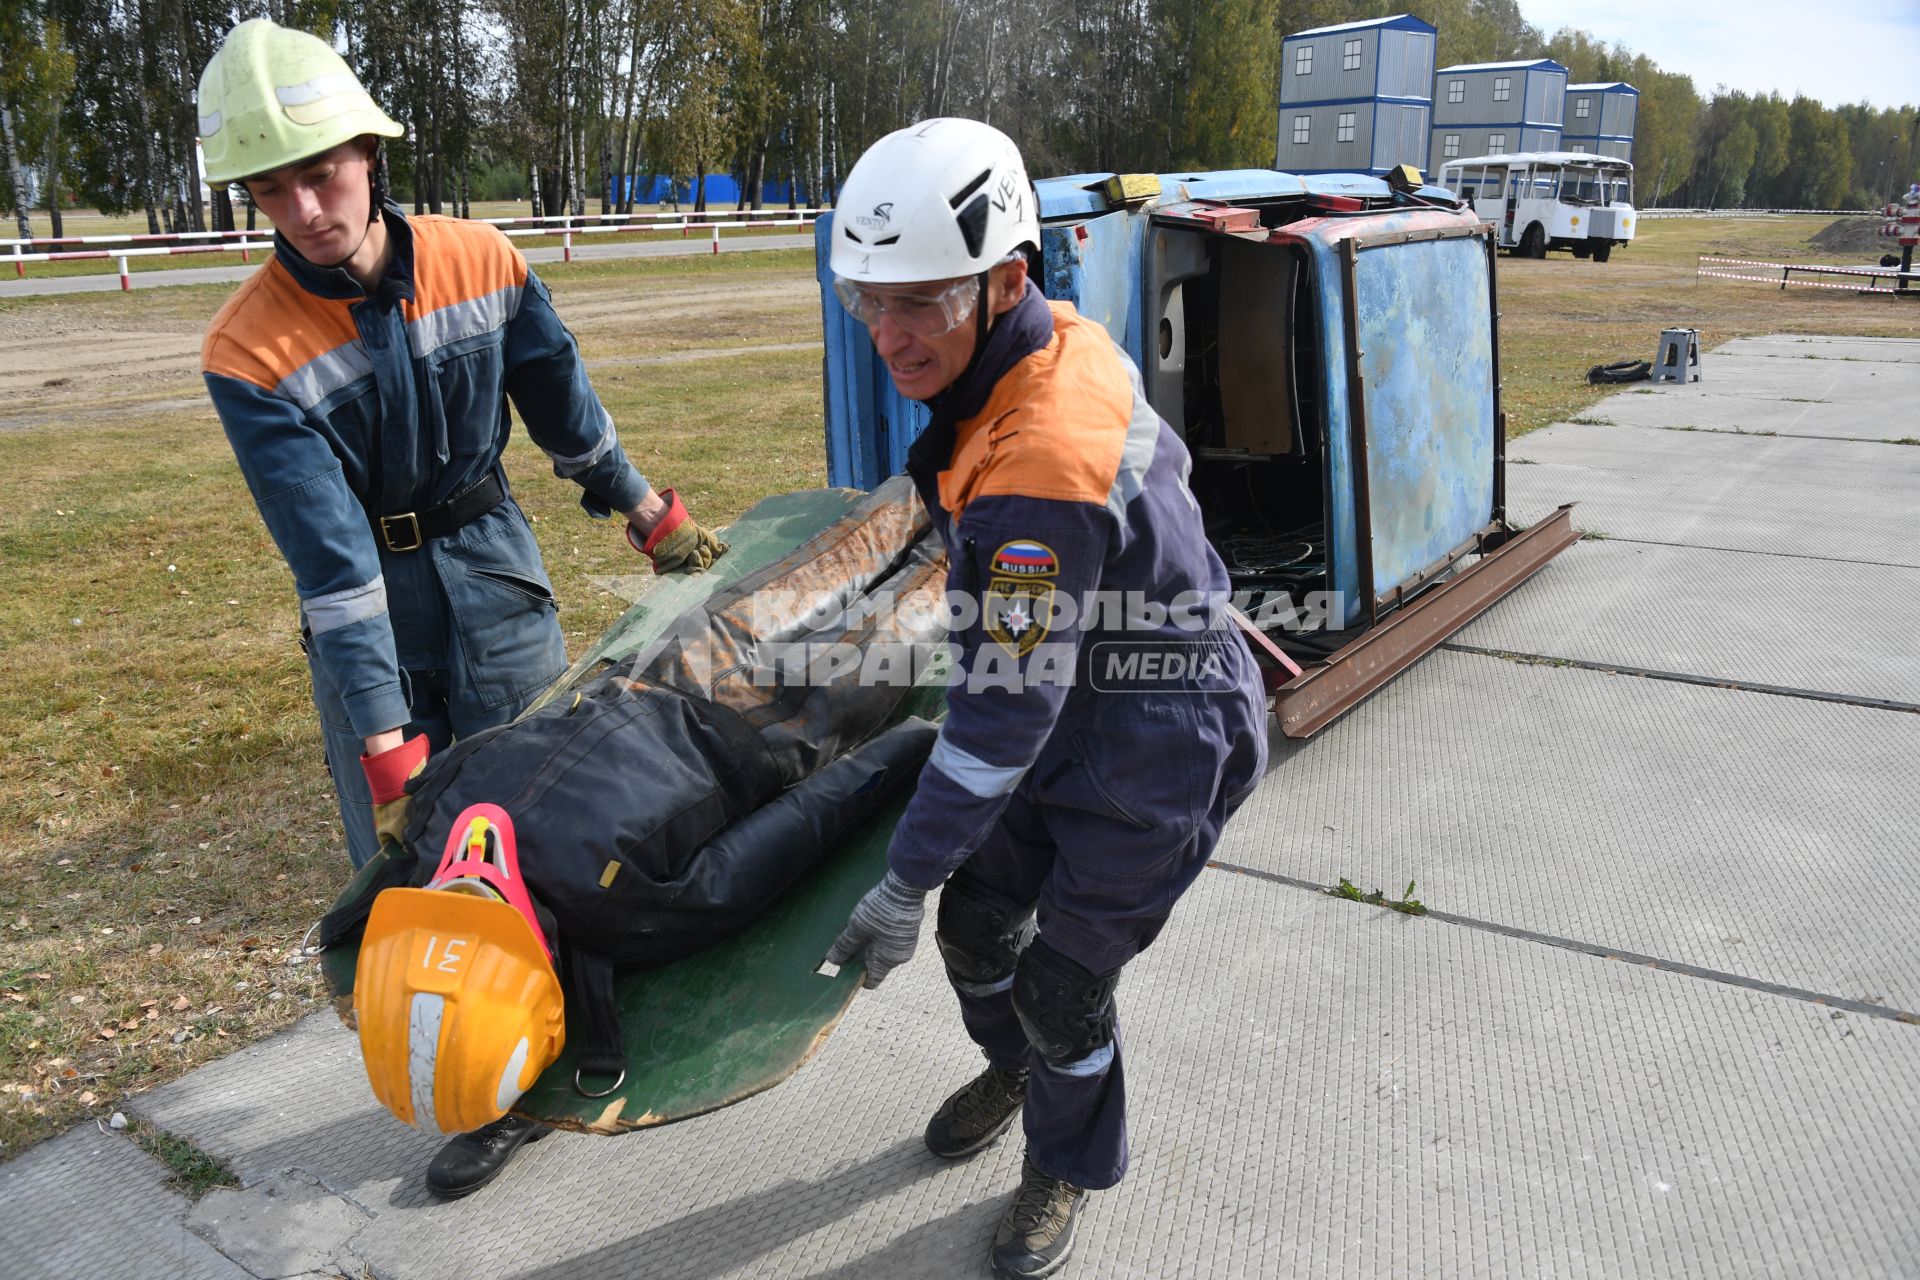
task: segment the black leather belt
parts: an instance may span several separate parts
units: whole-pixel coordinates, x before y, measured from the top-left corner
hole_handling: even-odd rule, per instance
[[[378,516],[373,519],[373,529],[377,540],[387,551],[404,552],[418,550],[430,539],[448,535],[493,509],[507,496],[507,487],[502,473],[496,468],[475,484],[456,494],[447,501],[427,510]]]

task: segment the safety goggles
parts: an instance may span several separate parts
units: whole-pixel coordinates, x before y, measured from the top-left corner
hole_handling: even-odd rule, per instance
[[[944,285],[884,286],[856,283],[836,275],[834,283],[837,296],[848,313],[869,328],[877,327],[883,317],[891,317],[900,329],[920,337],[937,337],[957,328],[971,318],[979,298],[979,279],[970,276]]]

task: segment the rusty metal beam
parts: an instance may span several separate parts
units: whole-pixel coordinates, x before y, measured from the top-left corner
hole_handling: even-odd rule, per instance
[[[1572,504],[1565,504],[1532,527],[1505,540],[1503,545],[1457,576],[1437,586],[1383,620],[1329,659],[1281,688],[1275,699],[1275,714],[1285,736],[1307,738],[1392,679],[1428,651],[1541,568],[1580,536],[1571,523]]]

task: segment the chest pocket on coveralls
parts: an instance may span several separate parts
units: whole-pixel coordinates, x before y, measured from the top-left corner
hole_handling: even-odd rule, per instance
[[[427,356],[429,399],[441,420],[433,426],[444,455],[450,459],[485,459],[490,466],[505,444],[502,426],[505,395],[500,347],[501,335],[497,331],[443,347]]]

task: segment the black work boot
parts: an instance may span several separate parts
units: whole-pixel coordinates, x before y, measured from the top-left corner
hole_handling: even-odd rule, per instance
[[[947,1098],[930,1121],[925,1132],[925,1142],[931,1153],[944,1158],[957,1158],[979,1152],[1000,1137],[1012,1123],[1023,1104],[1029,1073],[1026,1069],[1005,1070],[991,1067]]]
[[[1001,1221],[991,1256],[994,1276],[1021,1280],[1052,1275],[1065,1264],[1071,1251],[1077,1215],[1086,1192],[1082,1188],[1040,1172],[1029,1159],[1024,1161],[1021,1185]]]
[[[551,1127],[509,1115],[478,1130],[455,1137],[438,1153],[428,1168],[426,1180],[429,1191],[443,1199],[459,1198],[476,1191],[494,1178],[522,1145],[536,1141],[552,1132]]]

